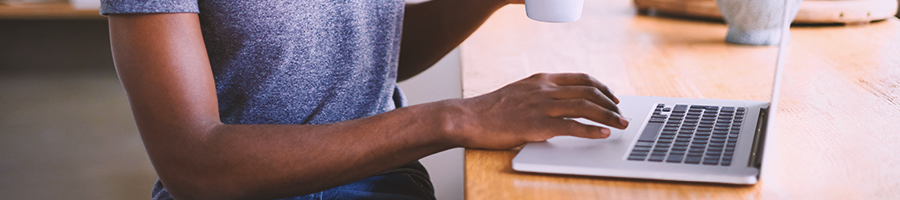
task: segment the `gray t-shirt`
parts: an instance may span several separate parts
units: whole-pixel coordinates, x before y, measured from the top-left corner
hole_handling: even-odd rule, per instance
[[[325,124],[371,116],[391,110],[402,104],[402,96],[396,86],[397,68],[404,7],[404,0],[263,0],[259,1],[153,0],[102,0],[101,14],[132,13],[199,13],[200,24],[215,80],[221,120],[227,124]]]
[[[406,104],[403,96],[396,84],[397,68],[404,7],[404,0],[262,0],[258,1],[154,0],[102,0],[101,14],[132,13],[199,13],[200,24],[215,81],[221,120],[227,124],[324,124],[366,117],[385,112]],[[153,188],[153,198],[159,200],[172,198],[159,180]]]

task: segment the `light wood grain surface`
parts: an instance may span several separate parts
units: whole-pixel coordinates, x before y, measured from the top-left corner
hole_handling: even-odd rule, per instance
[[[80,10],[73,8],[68,2],[53,2],[51,3],[30,3],[6,4],[0,3],[0,19],[13,19],[22,20],[20,19],[33,20],[60,19],[85,19],[104,20],[107,18],[100,15],[99,10],[95,9]]]
[[[511,168],[511,160],[519,150],[494,151],[466,149],[466,198],[472,200],[487,199],[900,199],[900,67],[900,20],[891,18],[885,21],[859,26],[793,27],[790,54],[786,67],[775,131],[769,137],[760,183],[750,186],[737,186],[592,177],[565,176],[515,172]],[[590,74],[607,84],[619,95],[635,95],[737,99],[769,101],[777,48],[725,44],[726,25],[714,22],[694,21],[636,15],[636,8],[627,0],[605,1],[586,1],[583,18],[575,23],[556,24],[536,22],[526,17],[523,6],[508,6],[500,10],[463,44],[461,50],[464,97],[471,97],[486,93],[537,72],[582,72]]]

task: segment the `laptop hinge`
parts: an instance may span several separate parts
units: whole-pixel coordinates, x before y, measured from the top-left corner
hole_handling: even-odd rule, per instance
[[[761,108],[759,113],[760,113],[757,121],[757,125],[756,129],[750,157],[749,156],[748,166],[753,167],[760,169],[762,160],[764,145],[765,140],[768,114],[768,108]]]

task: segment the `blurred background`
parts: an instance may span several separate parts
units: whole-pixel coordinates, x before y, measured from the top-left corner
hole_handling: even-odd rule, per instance
[[[125,93],[117,78],[111,56],[107,20],[98,14],[99,1],[71,2],[56,0],[0,1],[0,199],[20,200],[47,199],[100,200],[149,199],[151,188],[157,177],[150,163],[133,120]],[[461,97],[458,51],[454,51],[428,71],[400,84],[407,94],[411,104]],[[432,176],[438,198],[444,200],[463,199],[463,149],[452,149],[422,159]]]
[[[125,94],[116,76],[109,47],[109,38],[106,18],[98,14],[99,1],[31,0],[0,0],[0,199],[149,199],[150,189],[156,178],[133,121]],[[413,104],[461,97],[459,50],[455,50],[426,72],[400,84]],[[422,159],[432,176],[438,199],[446,200],[463,199],[463,149],[452,149]]]

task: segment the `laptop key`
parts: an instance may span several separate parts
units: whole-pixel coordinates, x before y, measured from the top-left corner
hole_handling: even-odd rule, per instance
[[[673,112],[683,112],[687,111],[688,107],[687,105],[677,104],[676,104],[673,110]]]
[[[666,161],[666,162],[673,163],[680,163],[682,160],[684,156],[682,155],[670,155]]]
[[[642,161],[647,157],[643,156],[638,156],[632,155],[628,157],[628,160]]]
[[[638,141],[636,145],[634,146],[639,147],[649,147],[653,145],[653,143],[651,140],[650,142]]]
[[[721,163],[722,166],[730,166],[731,162],[729,159],[729,161],[723,160]]]
[[[646,152],[651,150],[651,148],[649,147],[635,147],[631,150],[634,151],[641,151]]]
[[[656,138],[662,126],[662,123],[648,123],[645,127],[645,128],[638,141],[642,141],[653,142]]]
[[[674,146],[678,147],[676,146],[687,146],[690,144],[687,142],[675,142],[674,145]]]
[[[703,164],[706,165],[717,165],[719,161],[717,159],[715,160],[708,160],[704,159]]]
[[[655,156],[650,156],[649,161],[660,162],[664,160],[665,156],[659,156],[653,155]]]
[[[672,149],[674,151],[676,150],[683,151],[687,150],[687,146],[673,146]]]
[[[689,152],[697,152],[701,153],[705,151],[705,148],[695,148],[693,147],[689,149]]]
[[[687,163],[692,164],[696,164],[700,163],[701,159],[701,157],[697,156],[690,156],[686,157],[684,162]]]
[[[701,152],[690,152],[686,155],[690,156],[701,157],[703,156],[703,153]]]

